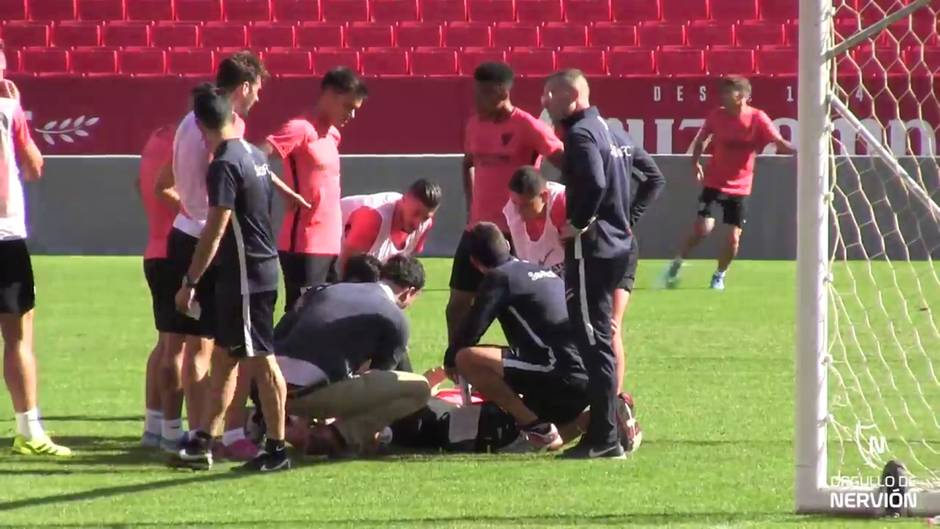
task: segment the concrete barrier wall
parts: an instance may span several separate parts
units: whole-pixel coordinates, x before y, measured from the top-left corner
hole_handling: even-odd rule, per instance
[[[135,157],[50,157],[47,161],[45,179],[28,187],[29,221],[31,228],[31,249],[38,254],[140,254],[145,243],[146,225],[136,187],[139,160]],[[449,256],[454,251],[460,232],[466,221],[458,156],[400,157],[350,156],[343,159],[343,195],[405,189],[412,180],[423,177],[435,180],[443,187],[445,198],[427,247],[427,256]],[[747,259],[794,259],[796,246],[795,158],[767,156],[758,159],[755,189],[748,206],[749,218],[740,256]],[[699,189],[692,178],[688,156],[658,156],[657,161],[668,179],[666,191],[651,208],[638,228],[643,256],[651,258],[670,257],[695,217]],[[714,238],[697,253],[700,257],[714,257],[718,245]],[[915,245],[932,248],[935,254],[939,247],[937,233],[927,233],[923,236],[934,243]],[[889,208],[875,215],[892,214]],[[549,176],[556,174],[554,170],[547,169]],[[862,178],[880,177],[873,173]]]

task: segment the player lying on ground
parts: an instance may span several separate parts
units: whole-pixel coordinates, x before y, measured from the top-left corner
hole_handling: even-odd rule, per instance
[[[498,226],[491,223],[478,223],[465,234],[469,259],[484,277],[472,306],[444,357],[444,365],[453,380],[462,377],[485,397],[513,416],[529,443],[539,449],[558,450],[565,443],[559,429],[566,432],[565,438],[575,437],[577,430],[574,421],[587,405],[587,376],[576,346],[572,341],[565,302],[564,283],[555,273],[538,265],[512,257],[509,245]],[[479,345],[479,340],[497,318],[508,343],[505,347]]]
[[[16,422],[16,432],[12,448],[13,454],[67,456],[72,454],[68,448],[54,443],[45,432],[39,416],[38,401],[38,378],[33,346],[33,322],[35,302],[35,288],[31,259],[26,242],[27,235],[25,197],[21,179],[26,182],[37,181],[41,176],[43,162],[42,155],[30,136],[28,122],[20,104],[20,92],[13,83],[3,79],[5,58],[0,47],[0,331],[3,341],[4,379],[12,401]]]
[[[403,358],[408,347],[409,329],[403,310],[412,304],[424,285],[424,268],[415,258],[399,255],[384,263],[379,283],[339,283],[315,287],[302,296],[296,310],[285,315],[277,326],[275,336],[277,359],[289,386],[287,412],[301,419],[293,422],[289,434],[290,443],[308,454],[337,457],[368,453],[374,446],[376,434],[393,422],[414,412],[424,406],[429,396],[429,387],[425,377],[411,373],[393,370]],[[309,427],[310,419],[337,419],[332,424]]]
[[[206,468],[212,465],[211,441],[230,402],[238,364],[244,364],[250,381],[257,385],[262,408],[268,420],[265,448],[242,468],[262,472],[290,469],[284,440],[284,405],[286,390],[282,376],[273,356],[273,314],[277,296],[278,274],[277,254],[271,219],[274,186],[265,155],[242,139],[236,129],[229,99],[209,87],[194,96],[194,115],[214,154],[206,179],[209,209],[207,219],[182,286],[176,296],[176,307],[182,312],[191,311],[196,289],[213,260],[217,269],[214,291],[216,305],[215,340],[205,413],[192,439],[185,444],[171,464],[196,468]]]
[[[337,257],[340,253],[343,227],[340,206],[340,159],[338,149],[341,138],[339,130],[353,119],[369,94],[365,84],[351,69],[340,67],[328,72],[321,81],[321,92],[315,104],[311,120],[300,117],[288,121],[266,139],[261,148],[269,156],[275,154],[284,161],[285,179],[292,188],[312,204],[313,208],[290,208],[284,217],[278,238],[279,257],[284,277],[286,298],[285,309],[292,307],[303,289],[336,280],[335,269]]]
[[[689,236],[683,243],[678,255],[668,266],[664,276],[664,284],[670,288],[677,285],[683,261],[696,246],[712,233],[715,225],[713,207],[717,203],[723,210],[723,223],[729,225],[729,233],[718,260],[718,267],[711,279],[710,288],[723,291],[726,272],[737,254],[747,215],[747,204],[752,188],[756,154],[773,142],[779,155],[795,153],[793,146],[784,139],[765,112],[749,105],[751,86],[747,79],[740,77],[728,77],[721,80],[720,87],[722,106],[709,114],[693,143],[692,165],[695,178],[703,187],[699,200],[698,217]],[[711,159],[704,171],[700,163],[705,143],[710,138],[713,146]]]
[[[397,254],[416,255],[422,252],[428,235],[433,225],[433,220],[442,198],[440,185],[421,178],[412,184],[405,194],[391,192],[343,197],[341,202],[344,230],[342,249],[339,261],[341,275],[348,257],[363,254],[373,255],[383,262]]]

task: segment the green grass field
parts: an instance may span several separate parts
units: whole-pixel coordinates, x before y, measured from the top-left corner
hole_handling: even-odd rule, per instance
[[[144,362],[155,340],[139,258],[41,257],[35,259],[39,301],[36,347],[40,362],[42,408],[48,430],[77,453],[71,460],[24,459],[0,452],[0,526],[305,527],[367,527],[436,528],[459,527],[834,527],[862,525],[874,527],[923,527],[923,520],[884,522],[793,515],[793,409],[794,263],[785,262],[740,262],[728,276],[728,290],[720,294],[706,289],[713,263],[689,262],[681,289],[661,292],[649,288],[663,263],[651,261],[642,263],[639,286],[627,317],[628,387],[635,396],[646,439],[641,449],[627,462],[560,462],[544,456],[464,456],[410,457],[339,463],[300,463],[293,472],[249,477],[222,465],[205,474],[165,469],[162,457],[136,447],[142,428]],[[445,343],[444,312],[449,262],[428,259],[429,289],[409,312],[413,325],[411,355],[418,369],[439,363]],[[7,447],[15,430],[9,400],[0,398],[1,442]]]

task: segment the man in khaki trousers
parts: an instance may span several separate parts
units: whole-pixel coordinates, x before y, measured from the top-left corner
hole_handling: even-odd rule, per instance
[[[429,397],[429,385],[423,376],[393,370],[407,353],[409,329],[403,310],[412,303],[424,285],[424,271],[421,263],[412,257],[396,256],[383,265],[379,283],[340,283],[315,288],[303,295],[297,308],[282,319],[275,330],[276,357],[289,387],[287,413],[301,417],[288,432],[289,441],[309,454],[336,456],[367,452],[374,444],[377,433],[396,420],[411,414],[425,405]],[[309,419],[336,419],[331,424],[308,427]]]

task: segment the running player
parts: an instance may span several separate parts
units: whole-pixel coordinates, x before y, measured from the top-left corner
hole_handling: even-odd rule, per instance
[[[480,221],[493,222],[508,238],[508,228],[502,215],[502,207],[509,198],[507,184],[514,171],[522,165],[539,165],[542,156],[557,166],[561,165],[563,145],[549,126],[513,104],[509,96],[515,74],[507,64],[490,62],[479,65],[474,72],[476,113],[466,124],[463,169],[463,180],[468,219],[467,230]],[[446,311],[449,341],[453,340],[457,328],[471,305],[474,295],[482,279],[482,274],[470,263],[465,235],[456,249],[450,279],[450,296]]]
[[[12,448],[13,454],[36,455],[71,456],[71,450],[52,441],[45,432],[39,417],[36,361],[33,351],[33,321],[35,301],[35,288],[30,256],[26,242],[27,235],[24,191],[21,180],[29,182],[38,180],[41,176],[43,162],[42,155],[30,136],[28,123],[19,101],[19,91],[13,83],[0,77],[0,326],[4,347],[4,378],[12,401],[16,422],[16,432]],[[5,57],[0,49],[0,64],[5,65]]]
[[[433,219],[442,198],[440,185],[421,178],[412,184],[405,194],[391,192],[344,197],[341,201],[341,207],[345,229],[339,270],[344,271],[347,258],[361,254],[370,254],[384,262],[394,255],[403,254],[411,256],[422,252],[427,237],[433,225]]]
[[[217,258],[215,342],[205,413],[195,435],[179,452],[175,464],[197,468],[211,467],[212,461],[210,444],[228,404],[228,392],[235,382],[236,367],[242,362],[249,377],[257,386],[263,412],[267,420],[267,440],[264,448],[244,469],[264,472],[290,469],[284,441],[286,387],[273,355],[273,315],[277,296],[278,274],[277,255],[271,220],[271,210],[274,186],[265,155],[258,149],[245,142],[236,128],[230,100],[209,87],[194,97],[194,115],[215,155],[206,178],[209,212],[182,286],[176,296],[177,310],[191,312],[197,288],[213,260]]]
[[[709,114],[693,143],[692,165],[696,181],[703,185],[698,206],[698,217],[689,236],[684,242],[677,256],[669,265],[664,275],[665,286],[673,287],[677,285],[683,261],[696,246],[711,234],[715,225],[713,208],[716,203],[723,209],[722,221],[731,229],[719,255],[718,266],[709,284],[712,289],[721,290],[725,288],[725,274],[737,254],[746,219],[747,201],[752,189],[756,154],[771,142],[775,145],[778,154],[793,154],[795,150],[791,143],[784,139],[765,112],[749,105],[751,86],[746,78],[731,76],[721,80],[720,85],[722,106]],[[710,137],[714,146],[711,159],[704,171],[700,162],[705,143]]]
[[[312,121],[302,118],[291,119],[269,136],[261,149],[269,156],[275,153],[284,160],[285,178],[289,186],[313,205],[311,209],[290,208],[283,220],[278,241],[279,257],[285,281],[286,307],[292,307],[303,289],[335,280],[336,261],[340,253],[343,228],[340,207],[340,161],[338,149],[341,137],[339,130],[354,118],[368,94],[366,85],[351,69],[340,67],[326,73],[321,82],[321,93],[314,108]]]

